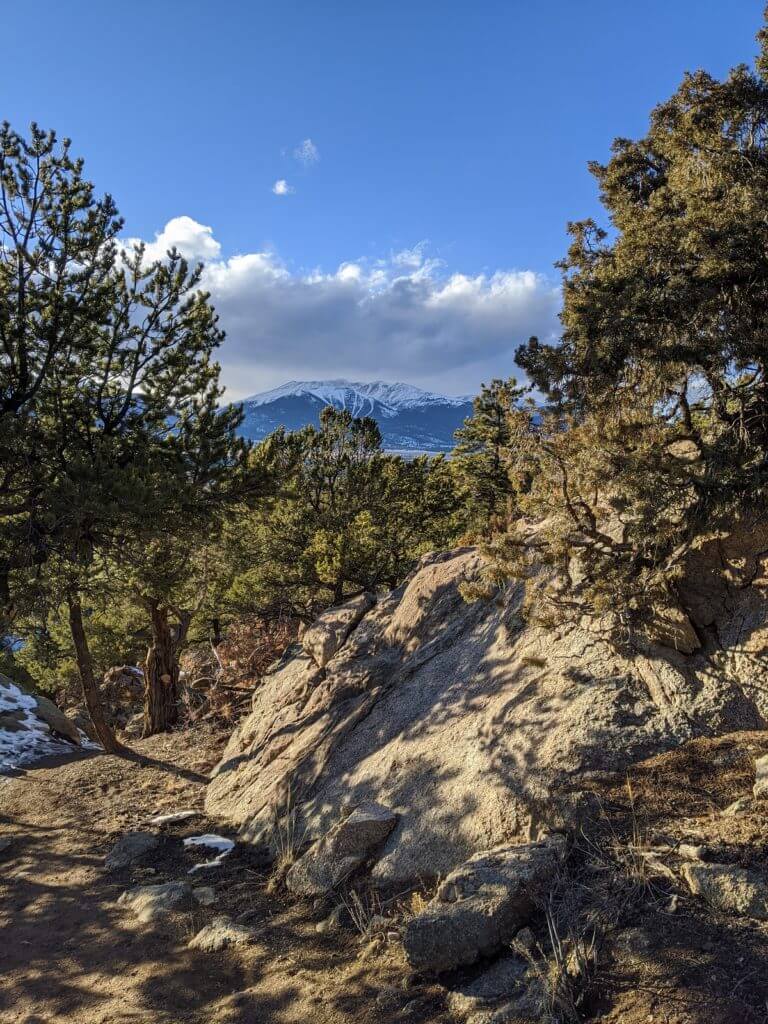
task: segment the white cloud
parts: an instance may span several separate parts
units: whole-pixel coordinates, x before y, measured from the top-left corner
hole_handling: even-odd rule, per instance
[[[317,147],[309,137],[293,150],[293,157],[305,166],[309,166],[319,161],[320,155]]]
[[[560,289],[551,281],[530,270],[505,270],[471,275],[448,271],[440,260],[428,257],[425,243],[373,263],[361,259],[342,263],[335,271],[296,271],[270,251],[222,257],[208,227],[190,232],[188,217],[172,219],[158,238],[174,241],[184,255],[192,255],[187,246],[199,247],[201,234],[215,250],[204,271],[203,286],[210,291],[227,338],[218,354],[231,397],[239,397],[292,379],[341,377],[401,380],[455,393],[474,393],[483,379],[514,374],[513,350],[533,333],[546,339],[555,331]]]
[[[180,216],[171,219],[162,231],[156,234],[153,242],[145,243],[145,259],[149,262],[164,258],[168,250],[175,246],[189,261],[215,261],[220,257],[221,244],[214,239],[211,227],[200,224],[188,216]],[[136,245],[141,241],[135,238],[123,239],[123,243],[128,249]]]
[[[295,192],[295,189],[284,179],[279,179],[274,184],[272,188],[273,193],[278,196],[283,196],[291,194]]]

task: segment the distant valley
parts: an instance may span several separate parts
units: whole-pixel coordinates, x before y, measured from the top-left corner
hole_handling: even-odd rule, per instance
[[[253,440],[260,440],[282,425],[288,430],[297,430],[309,424],[318,424],[320,412],[329,404],[338,409],[348,409],[354,416],[369,416],[376,420],[382,433],[384,448],[390,451],[417,452],[449,452],[454,446],[454,432],[472,412],[472,396],[447,396],[426,391],[407,384],[378,381],[365,383],[343,380],[291,381],[280,387],[246,398],[242,403],[245,416],[241,428],[241,434]]]

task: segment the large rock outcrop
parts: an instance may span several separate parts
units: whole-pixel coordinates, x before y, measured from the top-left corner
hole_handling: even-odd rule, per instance
[[[768,715],[768,583],[763,552],[768,552],[768,530],[753,528],[736,537],[709,543],[692,559],[683,612],[673,631],[660,631],[656,642],[634,638],[631,653],[602,622],[586,619],[555,629],[529,623],[521,617],[522,587],[510,586],[493,601],[464,602],[459,588],[480,575],[483,561],[473,548],[425,557],[410,579],[367,611],[328,660],[304,649],[278,667],[255,692],[252,711],[233,735],[207,792],[207,811],[241,826],[246,837],[257,838],[267,829],[277,807],[296,804],[308,838],[321,838],[349,809],[373,800],[399,815],[372,872],[381,885],[445,875],[477,852],[535,836],[541,823],[560,827],[579,805],[575,792],[586,772],[620,769],[634,760],[677,745],[696,735],[765,726]],[[674,637],[697,638],[682,650]]]

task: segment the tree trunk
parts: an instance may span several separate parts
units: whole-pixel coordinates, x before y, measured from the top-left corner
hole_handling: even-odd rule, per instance
[[[78,594],[70,593],[68,597],[69,620],[85,703],[99,741],[107,753],[120,754],[125,752],[126,748],[118,742],[111,728],[105,719],[98,687],[95,679],[92,660],[84,627],[80,600]]]
[[[218,617],[211,619],[211,631],[212,629],[211,643],[214,648],[218,647],[222,641],[221,624],[220,620]]]
[[[149,605],[152,631],[152,642],[147,653],[145,668],[145,701],[143,731],[143,737],[170,730],[178,721],[178,690],[179,668],[177,660],[177,641],[169,625],[168,609],[154,602]]]

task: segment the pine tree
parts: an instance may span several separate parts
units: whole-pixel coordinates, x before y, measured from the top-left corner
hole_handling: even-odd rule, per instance
[[[765,31],[756,70],[740,65],[722,82],[701,71],[686,76],[676,93],[653,111],[648,134],[639,140],[617,139],[607,165],[591,164],[612,228],[610,233],[588,220],[571,225],[572,247],[562,264],[564,289],[563,334],[558,345],[543,345],[534,339],[518,353],[518,362],[552,402],[557,413],[542,430],[532,455],[537,469],[524,511],[539,524],[533,538],[525,524],[499,541],[499,560],[514,564],[548,561],[558,569],[547,590],[550,600],[565,607],[595,606],[621,610],[626,619],[651,617],[657,607],[676,603],[687,556],[705,538],[727,531],[747,512],[762,518],[768,511],[768,332],[764,315],[768,298],[768,221],[768,56]]]
[[[504,525],[514,488],[510,473],[510,455],[519,426],[520,404],[526,389],[518,387],[515,378],[505,380],[495,379],[488,385],[482,385],[480,394],[473,400],[473,413],[455,433],[456,443],[452,460],[457,477],[466,495],[467,509],[471,530],[482,535],[489,535]]]
[[[201,267],[191,268],[174,249],[162,261],[146,262],[143,247],[126,253],[115,242],[121,225],[111,199],[98,200],[82,176],[82,162],[70,159],[68,146],[34,128],[29,143],[5,126],[0,137],[3,218],[0,222],[0,336],[8,355],[0,363],[0,413],[3,417],[4,458],[2,565],[10,605],[9,577],[15,571],[23,578],[40,565],[66,601],[85,698],[104,746],[115,749],[115,741],[103,722],[84,621],[81,591],[96,570],[96,557],[162,536],[186,534],[248,488],[247,446],[236,434],[242,413],[234,407],[219,408],[218,366],[210,358],[223,337],[207,295],[199,289]],[[158,699],[164,681],[152,675],[147,680],[148,702],[159,708],[151,727],[158,730],[172,724],[172,702]]]

